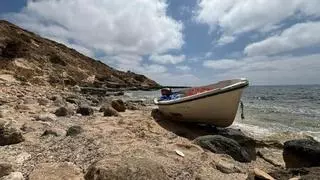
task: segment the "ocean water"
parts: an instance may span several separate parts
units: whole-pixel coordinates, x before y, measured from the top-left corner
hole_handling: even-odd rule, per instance
[[[233,127],[239,128],[255,136],[266,136],[273,133],[286,132],[304,133],[312,136],[319,140],[320,140],[320,85],[312,85],[307,86],[251,86],[245,89],[241,100],[244,105],[244,113],[245,119],[241,119],[240,116],[241,111],[239,107]],[[127,92],[126,95],[131,98],[141,99],[148,103],[152,104],[152,100],[160,95],[160,91],[135,91],[131,92]]]

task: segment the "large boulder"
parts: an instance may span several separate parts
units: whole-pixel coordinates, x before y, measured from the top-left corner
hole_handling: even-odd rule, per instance
[[[94,111],[93,108],[92,108],[88,105],[80,105],[77,110],[77,114],[78,113],[84,116],[88,116],[93,115]]]
[[[25,140],[20,130],[16,128],[11,126],[10,124],[5,121],[0,121],[0,146],[15,144],[19,143]]]
[[[319,166],[320,166],[320,143],[314,140],[306,139],[300,139],[296,140],[291,140],[284,143],[283,158],[285,162],[287,168],[312,167]]]
[[[221,154],[227,154],[229,155],[236,160],[240,162],[250,162],[251,160],[249,155],[247,151],[238,144],[235,140],[218,135],[208,135],[206,136],[201,136],[195,139],[194,142],[195,143],[199,145],[203,148],[207,149],[214,153]]]
[[[113,179],[122,180],[164,180],[169,179],[166,174],[161,164],[154,160],[150,158],[140,157],[124,157],[122,158],[110,158],[99,161],[93,164],[89,167],[85,176],[85,179],[88,180],[98,179],[103,180]]]
[[[126,108],[124,102],[120,99],[116,100],[114,100],[111,102],[111,106],[116,110],[119,112],[125,112]]]
[[[76,167],[74,164],[65,162],[67,163],[46,163],[40,164],[31,172],[29,176],[29,180],[44,180],[42,179],[49,180],[65,179],[72,180],[84,180],[83,175],[80,168]]]

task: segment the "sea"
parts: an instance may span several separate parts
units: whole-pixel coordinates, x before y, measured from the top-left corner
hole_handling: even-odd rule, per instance
[[[292,85],[288,86],[250,86],[244,90],[241,100],[244,106],[244,119],[241,119],[241,110],[239,106],[235,121],[231,127],[238,128],[256,137],[262,137],[283,132],[302,133],[313,137],[319,141],[320,139],[320,85]],[[141,100],[148,104],[152,104],[153,99],[160,96],[160,91],[131,91],[124,94],[129,98],[134,98],[138,100]]]

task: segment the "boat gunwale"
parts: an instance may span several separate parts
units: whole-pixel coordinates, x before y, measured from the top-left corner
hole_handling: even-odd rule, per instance
[[[179,99],[172,100],[166,101],[158,101],[158,99],[156,98],[154,99],[154,103],[157,105],[161,106],[166,105],[173,105],[188,102],[197,100],[217,95],[226,93],[237,90],[242,89],[248,86],[249,84],[250,83],[246,80],[241,80],[241,81],[231,85],[227,86],[223,88],[217,89],[213,89],[213,90],[197,94],[192,96]]]

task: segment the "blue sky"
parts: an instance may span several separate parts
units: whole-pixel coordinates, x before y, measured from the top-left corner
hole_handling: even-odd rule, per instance
[[[135,1],[117,0],[70,0],[66,1],[56,0],[42,0],[32,1],[22,0],[16,1],[2,0],[0,4],[0,17],[39,34],[44,37],[63,43],[89,56],[102,61],[111,66],[123,70],[129,70],[146,75],[164,85],[201,85],[225,79],[244,77],[248,78],[251,84],[260,85],[291,84],[320,84],[320,6],[318,0],[284,0],[280,1],[260,0],[165,0],[140,0]]]

